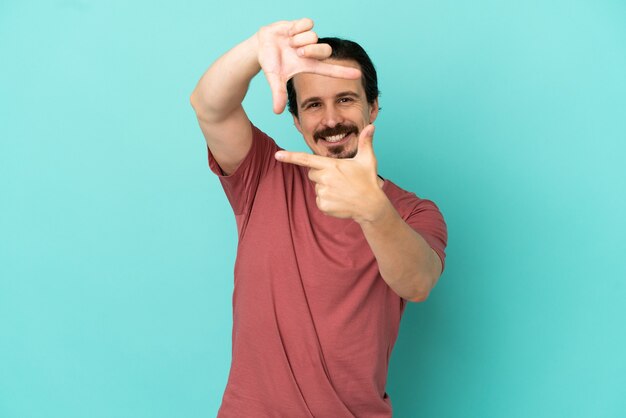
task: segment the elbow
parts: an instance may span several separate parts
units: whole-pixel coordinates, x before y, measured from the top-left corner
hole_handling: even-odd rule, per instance
[[[415,282],[415,286],[412,291],[406,299],[412,302],[416,302],[417,303],[426,301],[428,298],[432,289],[436,283],[437,279],[429,276],[425,274],[424,276],[418,277]]]
[[[407,300],[411,302],[418,303],[423,302],[427,300],[430,293],[429,291],[421,291],[411,295]]]
[[[194,90],[191,94],[189,100],[191,105],[193,109],[197,111],[198,107],[198,99],[196,90]]]
[[[201,92],[196,88],[191,94],[189,98],[190,103],[197,115],[203,115],[211,111],[211,107],[209,105],[206,101]]]
[[[191,106],[195,112],[197,119],[207,124],[211,124],[218,123],[224,120],[224,118],[221,113],[212,108],[202,97],[200,92],[198,90],[194,90],[190,96],[189,100]]]
[[[194,111],[198,120],[206,123],[210,123],[215,120],[210,116],[211,114],[207,109],[206,105],[202,103],[198,93],[195,89],[190,96],[189,100],[190,104]]]

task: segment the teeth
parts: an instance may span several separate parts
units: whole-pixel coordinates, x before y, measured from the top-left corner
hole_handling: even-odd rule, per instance
[[[345,132],[344,134],[335,135],[333,136],[325,137],[325,140],[332,143],[337,142],[344,138],[346,136]]]

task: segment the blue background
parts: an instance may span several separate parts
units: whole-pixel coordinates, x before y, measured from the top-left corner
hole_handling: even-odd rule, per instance
[[[235,220],[217,179],[207,169],[205,145],[188,98],[201,74],[217,57],[268,22],[310,16],[319,34],[350,37],[365,46],[378,68],[382,95],[375,144],[381,174],[439,205],[449,226],[448,266],[428,302],[408,305],[391,363],[388,386],[397,417],[626,417],[625,238],[626,191],[626,3],[622,1],[415,1],[364,3],[360,1],[266,2],[71,0],[26,2],[6,0],[0,4],[0,412],[2,418],[59,417],[214,417],[226,382],[230,359],[232,270],[236,245]],[[290,149],[306,149],[287,114],[273,116],[269,88],[261,76],[254,79],[245,105],[252,120]]]

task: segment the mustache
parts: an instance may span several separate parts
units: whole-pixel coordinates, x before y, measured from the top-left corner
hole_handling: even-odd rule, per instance
[[[348,134],[353,133],[358,136],[358,128],[354,125],[337,124],[333,127],[326,128],[321,130],[317,132],[313,135],[314,139],[317,141],[326,137],[331,136],[343,134]]]

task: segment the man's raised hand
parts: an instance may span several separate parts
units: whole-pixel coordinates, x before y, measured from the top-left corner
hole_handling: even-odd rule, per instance
[[[316,201],[318,208],[326,214],[340,218],[351,218],[360,223],[375,220],[383,209],[385,196],[378,182],[377,169],[377,164],[372,145],[374,129],[374,125],[368,125],[361,132],[358,139],[358,152],[354,158],[346,159],[339,159],[298,152],[280,151],[276,152],[276,159],[284,163],[290,163],[309,168],[308,176],[315,183]]]
[[[321,62],[332,54],[331,47],[327,44],[317,44],[318,36],[313,30],[313,20],[305,18],[294,21],[281,21],[261,28],[257,33],[258,41],[258,59],[270,86],[273,99],[273,111],[278,114],[284,110],[287,102],[286,82],[296,74],[306,72],[340,78],[357,79],[362,75],[358,69]]]

